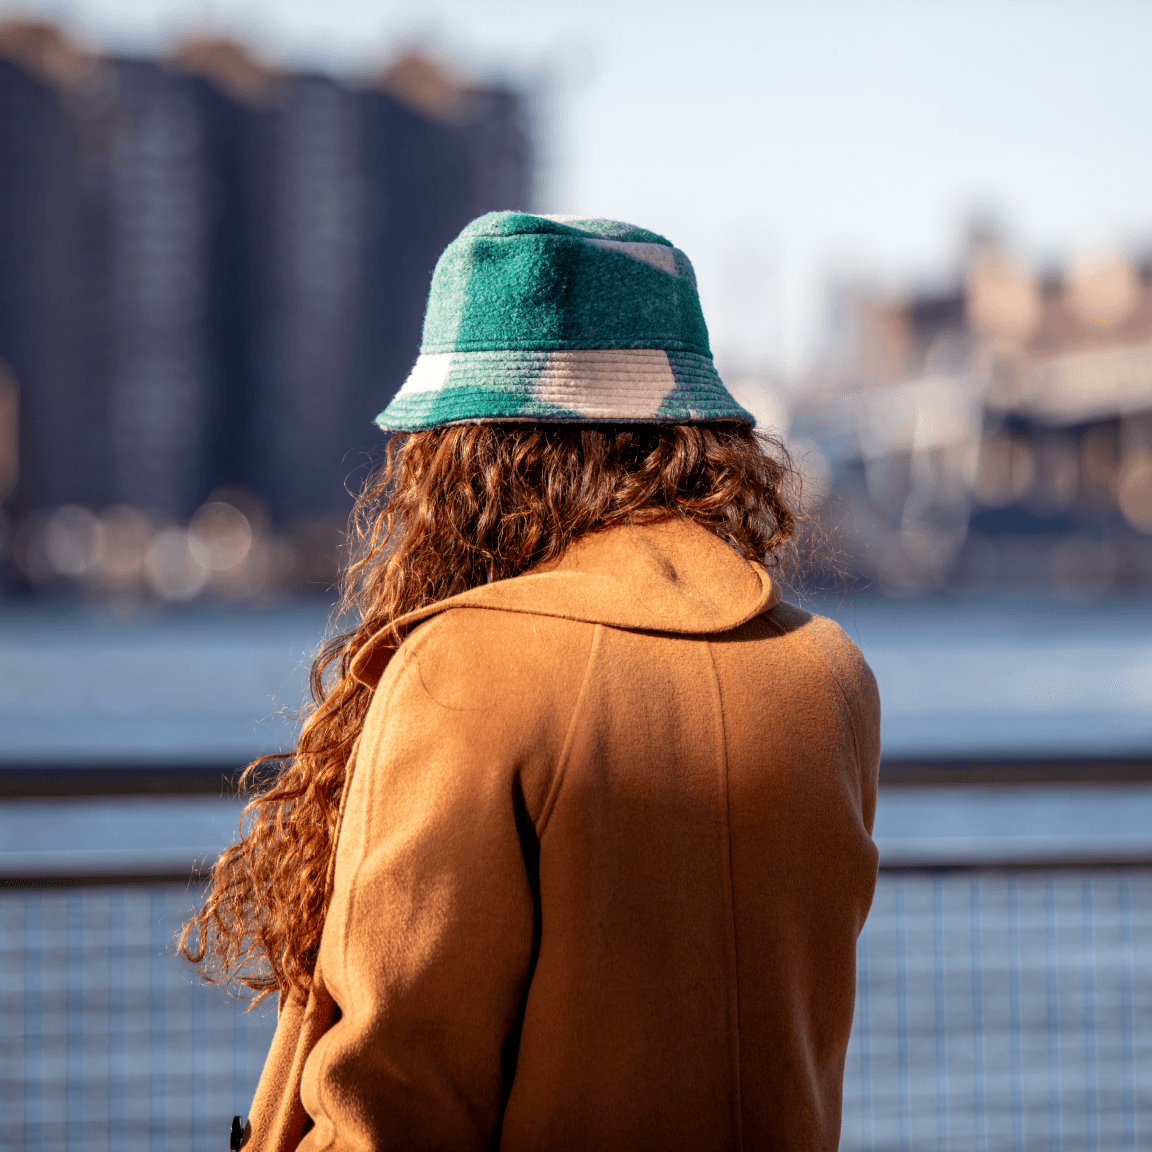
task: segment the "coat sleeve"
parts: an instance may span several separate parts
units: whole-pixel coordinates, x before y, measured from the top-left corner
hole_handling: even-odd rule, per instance
[[[308,1056],[316,1043],[333,1023],[333,1004],[324,987],[322,976],[317,969],[307,1001],[301,1002],[293,998],[284,998],[279,1009],[276,1029],[248,1117],[247,1134],[242,1145],[245,1152],[289,1152],[298,1147],[303,1133],[310,1125],[300,1099],[301,1074]]]
[[[521,767],[526,760],[548,755],[549,725],[519,701],[461,674],[468,662],[441,646],[406,642],[377,690],[364,731],[339,838],[333,893],[319,954],[328,990],[337,1007],[337,1021],[316,1044],[303,1071],[300,1099],[315,1125],[300,1145],[304,1149],[485,1149],[498,1125],[504,1092],[501,1054],[514,1030],[531,967],[536,902],[521,837],[533,835],[521,809]]]

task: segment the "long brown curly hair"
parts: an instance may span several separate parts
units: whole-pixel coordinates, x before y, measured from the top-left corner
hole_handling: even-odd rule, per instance
[[[353,626],[323,643],[310,669],[311,702],[292,753],[262,758],[247,767],[240,784],[251,796],[241,823],[242,838],[218,857],[206,902],[184,928],[178,946],[208,981],[233,982],[255,993],[254,1004],[273,992],[304,997],[311,985],[326,911],[338,816],[348,758],[363,726],[372,691],[349,674],[352,660],[373,635],[390,627],[406,613],[477,586],[517,576],[538,564],[555,560],[579,537],[610,527],[681,516],[705,527],[747,559],[778,567],[787,563],[796,525],[797,476],[782,445],[743,425],[553,425],[503,423],[449,426],[392,438],[383,466],[366,482],[352,513],[349,536],[352,554],[342,577],[341,600],[335,619]]]

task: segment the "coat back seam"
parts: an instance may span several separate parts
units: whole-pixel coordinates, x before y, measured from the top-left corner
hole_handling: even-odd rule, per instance
[[[705,639],[704,644],[711,677],[715,718],[718,740],[718,766],[722,790],[720,812],[723,823],[722,849],[726,858],[725,862],[732,964],[731,1023],[735,1092],[734,1122],[735,1150],[743,1152],[743,1138],[742,1068],[740,1037],[739,953],[737,934],[735,900],[735,879],[733,871],[728,746],[719,676],[711,641]]]
[[[593,633],[589,646],[584,673],[573,707],[563,742],[556,762],[555,775],[536,822],[537,838],[542,838],[557,801],[568,766],[578,718],[582,711],[592,677],[592,672],[606,629],[605,624],[593,624]]]

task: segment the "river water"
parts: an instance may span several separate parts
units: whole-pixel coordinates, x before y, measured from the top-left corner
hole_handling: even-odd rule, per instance
[[[291,713],[304,699],[308,663],[327,626],[327,607],[306,601],[249,612],[200,608],[182,612],[120,616],[70,605],[6,606],[0,614],[0,765],[238,764],[291,743]],[[1129,599],[1080,604],[1035,596],[927,599],[903,603],[867,597],[805,605],[835,616],[862,649],[877,675],[883,704],[882,739],[887,758],[1122,756],[1152,758],[1152,602]],[[1024,860],[1062,850],[1075,859],[1152,858],[1152,787],[1101,784],[1043,788],[971,787],[887,789],[881,797],[875,834],[889,863]],[[239,808],[227,798],[140,798],[7,801],[0,805],[0,870],[42,871],[52,859],[61,873],[102,860],[113,871],[148,858],[180,868],[217,850],[235,835]]]
[[[281,745],[292,731],[281,710],[297,708],[304,696],[308,660],[325,632],[327,608],[304,602],[253,612],[200,609],[163,614],[123,616],[91,612],[74,605],[0,608],[0,762],[238,762]],[[883,742],[886,756],[1152,755],[1152,601],[1131,599],[1082,605],[1036,596],[925,599],[903,603],[868,597],[806,605],[834,616],[862,648],[879,681],[883,705]]]

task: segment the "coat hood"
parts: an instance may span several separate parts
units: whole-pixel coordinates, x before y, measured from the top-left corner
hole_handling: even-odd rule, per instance
[[[404,615],[394,622],[400,636],[427,618],[455,608],[483,609],[558,617],[619,628],[690,634],[728,632],[777,604],[781,592],[761,565],[746,561],[724,542],[694,522],[671,519],[649,524],[617,527],[583,537],[551,565],[536,567],[524,575],[475,588]],[[392,627],[379,630],[355,656],[350,671],[356,680],[374,689],[395,648]]]

